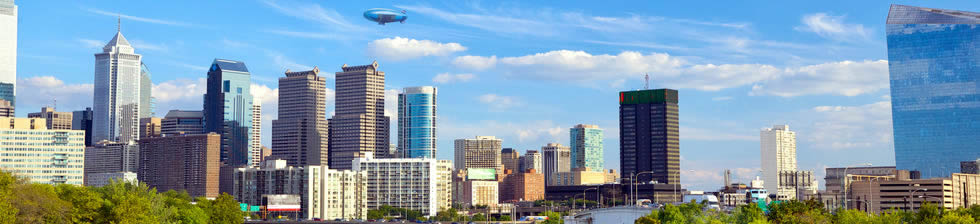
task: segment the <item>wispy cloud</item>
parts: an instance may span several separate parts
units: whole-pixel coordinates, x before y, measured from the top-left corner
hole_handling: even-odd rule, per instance
[[[277,30],[264,30],[264,32],[268,33],[281,35],[286,36],[305,38],[315,39],[336,40],[344,40],[349,39],[349,37],[328,32],[303,32],[299,31]]]
[[[467,73],[459,74],[441,73],[433,77],[432,81],[436,83],[443,84],[453,83],[458,82],[467,82],[475,78],[476,76],[472,74]]]
[[[824,13],[805,14],[801,19],[802,25],[795,28],[796,30],[804,32],[812,32],[822,37],[838,41],[852,42],[857,41],[868,41],[871,35],[871,31],[860,24],[851,24],[845,23],[846,16],[835,16]]]
[[[65,83],[64,81],[52,76],[34,76],[25,78],[19,79],[16,86],[18,94],[17,99],[17,106],[21,108],[38,108],[42,106],[53,106],[55,100],[59,101],[58,106],[59,111],[68,111],[90,107],[92,102],[93,84],[89,83],[73,84]]]
[[[428,56],[446,56],[453,53],[467,50],[460,43],[442,43],[430,40],[418,40],[409,38],[397,37],[392,38],[386,38],[374,40],[368,44],[367,51],[369,55],[377,56],[394,61],[413,59]]]
[[[81,43],[83,47],[88,48],[100,48],[104,47],[105,43],[101,41],[97,40],[87,39],[77,39],[77,41]]]
[[[282,54],[282,53],[271,51],[266,54],[272,58],[273,63],[278,66],[279,66],[282,71],[288,70],[311,70],[312,66],[305,65],[298,63]]]
[[[495,94],[485,94],[478,97],[478,100],[483,103],[492,108],[501,110],[513,107],[522,104],[519,100],[513,97],[509,96],[503,96]]]
[[[177,21],[172,20],[158,19],[142,17],[128,15],[116,12],[111,12],[98,9],[90,8],[85,8],[86,11],[97,14],[115,17],[119,17],[123,19],[135,21],[142,22],[157,24],[175,26],[193,26],[193,24]]]
[[[711,98],[713,102],[714,101],[726,101],[734,99],[734,97],[730,96],[718,96],[720,97],[715,97]]]
[[[843,106],[839,105],[827,106],[819,106],[812,108],[812,112],[808,112],[806,116],[811,116],[817,118],[812,125],[812,129],[806,138],[816,149],[827,150],[889,148],[892,144],[892,138],[891,105],[890,101],[882,101],[869,104],[854,106]]]
[[[151,43],[141,40],[135,39],[130,40],[130,41],[133,46],[136,50],[145,50],[154,51],[167,52],[170,50],[169,46],[168,46],[164,44],[155,44]]]

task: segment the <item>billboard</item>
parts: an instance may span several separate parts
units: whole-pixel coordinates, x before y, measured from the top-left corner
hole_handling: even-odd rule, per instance
[[[282,194],[278,195],[263,195],[263,201],[266,206],[266,210],[271,211],[300,211],[301,209],[300,202],[301,204],[300,195]]]
[[[467,179],[470,180],[496,180],[496,170],[491,168],[467,168]]]

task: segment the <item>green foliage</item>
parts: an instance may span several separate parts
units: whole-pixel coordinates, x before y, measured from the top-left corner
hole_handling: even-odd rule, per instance
[[[72,204],[58,198],[57,193],[52,185],[35,184],[24,184],[22,185],[15,185],[12,187],[14,200],[10,201],[19,211],[16,217],[16,223],[69,223],[71,219]]]
[[[449,208],[449,209],[437,212],[436,216],[432,218],[437,221],[456,221],[460,220],[459,213],[458,215],[458,210],[454,208]],[[369,212],[369,217],[370,215],[370,210]]]
[[[760,209],[756,203],[750,203],[752,204],[743,205],[739,206],[733,211],[732,216],[734,216],[734,222],[739,223],[769,223],[764,213],[761,208]]]
[[[545,216],[549,218],[545,221],[541,223],[543,224],[561,224],[565,223],[563,222],[561,214],[557,212],[550,211],[546,211],[539,214],[539,216]]]
[[[383,205],[377,209],[368,210],[367,219],[390,219],[393,217],[399,217],[407,220],[414,221],[425,221],[425,217],[422,215],[421,211],[410,210],[402,208],[397,208],[387,205]],[[456,209],[450,209],[454,211]]]
[[[485,214],[479,213],[477,213],[472,216],[471,221],[488,221]]]
[[[71,185],[64,184],[56,186],[56,190],[59,198],[73,205],[70,219],[72,223],[95,223],[99,216],[99,212],[103,205],[104,201],[99,193],[88,188]]]
[[[198,198],[197,204],[210,218],[210,223],[243,223],[246,213],[242,212],[238,202],[230,195],[224,193],[214,200],[208,200],[204,198]]]
[[[11,202],[13,200],[12,189],[14,185],[21,181],[20,179],[13,175],[7,172],[0,171],[0,223],[13,223],[16,221],[16,217],[19,211]]]
[[[508,215],[501,215],[500,217],[495,220],[500,221],[511,221],[512,219],[512,217]]]

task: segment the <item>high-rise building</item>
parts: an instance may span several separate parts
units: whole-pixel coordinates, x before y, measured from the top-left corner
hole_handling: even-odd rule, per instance
[[[92,141],[93,114],[92,108],[87,108],[84,110],[78,111],[74,111],[72,117],[72,130],[81,130],[85,132],[85,146],[91,146],[95,144]]]
[[[18,7],[14,4],[14,0],[0,1],[0,99],[8,101],[13,105],[15,102],[14,96],[15,96],[16,73],[17,51],[18,17]]]
[[[341,171],[329,169],[324,165],[302,166],[288,166],[286,160],[276,160],[263,161],[261,167],[237,168],[234,173],[234,180],[235,186],[233,194],[239,202],[257,206],[264,205],[268,207],[268,203],[263,203],[263,198],[272,195],[295,195],[300,197],[299,211],[295,213],[283,212],[283,216],[310,220],[315,219],[329,220],[340,219],[350,220],[359,219],[366,219],[367,211],[367,173],[348,170]]]
[[[946,177],[957,170],[960,161],[980,158],[980,126],[974,122],[980,119],[980,98],[976,98],[976,84],[980,77],[973,65],[980,64],[980,26],[980,13],[899,5],[891,5],[886,22],[886,27],[895,155],[897,169],[922,171],[922,178]]]
[[[328,155],[328,128],[326,118],[326,93],[325,78],[318,75],[319,69],[315,66],[312,70],[293,72],[286,70],[285,77],[279,78],[278,118],[272,122],[272,156],[287,160],[289,165],[294,166],[319,165],[325,165],[329,164]]]
[[[418,211],[427,216],[432,216],[445,209],[451,208],[452,202],[452,169],[449,161],[426,158],[397,158],[375,159],[370,154],[363,158],[358,158],[353,161],[353,170],[367,173],[367,208],[376,209],[384,205]]]
[[[455,170],[464,170],[468,168],[491,168],[496,170],[497,176],[501,176],[503,166],[501,162],[502,140],[498,139],[493,136],[477,136],[473,139],[456,139],[454,143],[455,147],[454,154],[454,166]]]
[[[95,54],[95,62],[93,115],[93,141],[100,141],[105,140],[122,142],[139,139],[138,133],[139,109],[150,102],[141,102],[143,83],[141,71],[141,55],[135,53],[134,49],[118,30],[116,34],[103,48],[103,52]]]
[[[547,145],[542,147],[541,151],[543,152],[543,174],[545,183],[550,187],[554,183],[557,173],[571,171],[570,165],[572,164],[571,153],[569,147],[556,143],[548,143]]]
[[[980,174],[980,159],[976,160],[966,161],[961,161],[960,164],[960,173],[969,174]]]
[[[404,158],[435,158],[436,150],[436,101],[437,91],[436,87],[427,86],[404,88],[403,92],[398,95],[398,141],[399,151]]]
[[[140,118],[140,138],[154,137],[158,137],[162,136],[161,130],[162,128],[162,122],[161,118],[149,117]]]
[[[545,181],[546,177],[541,173],[534,170],[529,170],[525,172],[511,174],[504,177],[504,181],[500,184],[500,192],[499,196],[501,202],[530,201],[545,200]]]
[[[253,97],[250,93],[250,74],[244,62],[221,59],[214,59],[207,76],[207,92],[204,96],[204,131],[217,133],[221,134],[221,162],[225,165],[233,167],[251,166],[252,162],[251,146]]]
[[[200,134],[204,133],[204,119],[202,111],[172,110],[170,110],[161,121],[161,134],[165,136],[184,134]]]
[[[797,171],[796,144],[796,137],[795,132],[789,130],[788,125],[774,125],[774,127],[762,129],[760,134],[761,138],[760,145],[761,143],[761,166],[763,179],[768,192],[778,194],[780,187],[784,185],[780,183],[779,173],[786,171]]]
[[[46,128],[45,120],[40,118],[16,118],[0,117],[0,140],[0,148],[5,153],[0,153],[0,169],[21,176],[28,178],[30,182],[49,184],[65,184],[82,185],[84,177],[83,167],[85,162],[84,132],[75,130],[50,130]]]
[[[389,118],[384,115],[384,99],[385,73],[378,70],[378,62],[367,65],[354,66],[342,65],[342,71],[336,73],[335,88],[335,114],[329,122],[330,136],[329,145],[329,166],[334,169],[350,169],[352,159],[361,158],[370,153],[379,158],[388,158],[390,144],[389,135]]]
[[[604,168],[603,149],[603,130],[596,125],[578,124],[569,130],[570,132],[570,149],[572,161],[571,168],[587,167],[593,170],[601,170]]]
[[[0,117],[15,117],[15,106],[9,101],[0,99]]]
[[[253,166],[256,167],[261,165],[262,157],[263,159],[262,150],[263,146],[261,144],[261,121],[262,117],[261,102],[253,102],[252,117],[252,128],[251,139],[250,141]]]
[[[658,183],[679,184],[680,172],[678,90],[666,89],[628,91],[620,92],[619,98],[620,106],[620,164],[622,175],[626,176],[631,174],[638,175],[639,182],[657,181]],[[651,175],[641,175],[640,172],[649,172]]]
[[[49,107],[42,107],[41,112],[29,113],[27,118],[42,118],[46,120],[46,125],[47,129],[68,130],[72,130],[72,112],[56,112],[55,108]]]
[[[523,156],[521,156],[521,163],[520,172],[524,172],[530,169],[542,170],[543,162],[542,154],[536,150],[527,150]]]
[[[152,96],[152,87],[151,74],[148,68],[145,64],[141,62],[140,65],[140,83],[139,81],[140,89],[139,93],[140,101],[140,106],[138,109],[138,117],[142,119],[143,118],[153,117],[155,104],[154,99]]]
[[[157,137],[141,139],[139,143],[140,153],[138,176],[139,181],[162,192],[170,190],[186,190],[193,197],[201,197],[216,198],[219,194],[219,160],[221,136],[215,133]]]
[[[86,186],[102,186],[109,182],[106,178],[131,177],[135,177],[139,167],[139,145],[132,142],[125,142],[121,143],[106,141],[97,143],[92,147],[87,147],[84,152],[85,156],[84,173],[85,177],[84,182]],[[115,174],[117,173],[132,173],[130,174]]]
[[[515,173],[520,167],[520,152],[512,148],[503,148],[501,152],[501,162],[504,170],[510,170]]]

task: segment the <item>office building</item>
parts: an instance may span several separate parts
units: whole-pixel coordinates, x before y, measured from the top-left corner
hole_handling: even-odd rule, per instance
[[[154,110],[155,104],[154,99],[152,96],[152,90],[153,84],[151,80],[151,74],[148,68],[145,63],[140,62],[140,79],[139,83],[140,87],[139,93],[140,105],[138,109],[138,118],[148,118],[154,116]]]
[[[370,153],[379,158],[388,158],[390,145],[389,134],[389,118],[384,115],[384,99],[385,73],[378,70],[378,62],[367,65],[354,66],[342,65],[342,71],[336,73],[335,88],[335,114],[329,122],[330,141],[329,152],[329,166],[334,169],[351,169],[351,161],[356,158],[362,158]]]
[[[980,175],[972,174],[953,173],[951,177],[923,179],[875,179],[856,181],[851,185],[851,190],[848,196],[848,208],[868,211],[869,207],[872,213],[879,213],[893,209],[915,211],[919,209],[921,205],[928,202],[940,208],[948,211],[960,208],[965,208],[977,204],[977,199],[980,195]]]
[[[15,86],[17,79],[17,71],[16,67],[17,63],[17,45],[18,23],[18,7],[14,4],[14,0],[0,1],[0,99],[8,101],[13,105],[15,104],[14,94],[15,96]]]
[[[558,172],[554,174],[555,176],[552,184],[547,186],[587,185],[594,185],[616,183],[619,179],[619,174],[614,170],[592,170],[587,167],[582,167],[580,168],[575,168],[570,171],[564,172]]]
[[[430,86],[404,88],[402,92],[398,96],[398,144],[401,157],[406,158],[435,158],[436,150],[436,104],[437,88]]]
[[[980,64],[980,46],[976,37],[980,32],[980,13],[899,5],[891,5],[886,22],[886,29],[892,112],[895,159],[897,169],[921,171],[923,178],[947,177],[958,169],[959,161],[980,158],[980,126],[974,124],[974,120],[980,120],[980,98],[975,97],[976,84],[980,79],[973,65]]]
[[[250,74],[244,62],[221,59],[215,59],[212,64],[207,74],[207,91],[204,96],[204,132],[213,132],[221,135],[221,142],[220,161],[225,165],[233,167],[251,166],[253,162],[251,147],[253,97],[250,93]]]
[[[319,69],[315,66],[312,70],[295,72],[287,70],[284,77],[279,78],[278,119],[272,122],[272,156],[287,160],[289,165],[294,166],[319,165],[325,165],[329,164],[328,153],[328,129],[325,112],[326,108],[326,95],[325,78],[318,75]]]
[[[498,139],[493,136],[477,136],[473,139],[456,139],[454,142],[454,159],[453,161],[455,170],[464,170],[468,168],[491,168],[496,170],[498,177],[502,174],[501,152],[502,140]]]
[[[0,99],[0,117],[15,117],[15,107],[12,103],[12,102]]]
[[[372,209],[377,209],[381,206],[388,205],[393,207],[419,211],[425,216],[434,216],[437,212],[450,208],[452,204],[452,169],[449,161],[426,158],[397,158],[377,159],[369,154],[365,157],[355,159],[352,164],[353,171],[367,172],[367,208]]]
[[[110,175],[106,173],[134,173],[130,176],[135,176],[139,166],[139,145],[132,142],[118,142],[102,141],[91,147],[86,148],[84,154],[86,159],[84,164],[85,186],[101,186],[109,180],[100,177],[128,177],[129,174],[114,174]]]
[[[603,129],[600,129],[597,125],[579,124],[569,130],[570,136],[570,152],[572,160],[571,168],[587,167],[593,170],[601,170],[604,168],[603,149]]]
[[[776,175],[778,175],[778,180],[780,184],[778,191],[776,193],[777,200],[788,200],[803,199],[805,195],[815,194],[818,190],[819,186],[811,171],[782,171]]]
[[[74,111],[72,117],[72,130],[81,130],[85,132],[85,146],[91,146],[95,143],[92,140],[93,114],[92,108],[87,108],[84,110],[78,111]]]
[[[523,172],[529,169],[542,170],[543,162],[542,154],[536,150],[527,150],[523,156],[521,156],[521,166],[519,172]]]
[[[298,195],[300,199],[300,209],[295,218],[311,220],[316,219],[326,220],[343,219],[347,220],[366,219],[367,211],[367,177],[365,172],[359,172],[348,170],[344,171],[329,169],[324,165],[298,166],[289,166],[286,160],[275,159],[263,161],[261,167],[237,168],[234,173],[234,195],[239,202],[251,205],[263,205],[263,198],[269,195]]]
[[[153,117],[145,117],[140,119],[140,130],[139,132],[140,138],[157,137],[162,136],[162,119]]]
[[[650,172],[650,175],[639,175],[638,180],[645,183],[652,181],[669,184],[679,184],[680,173],[678,91],[670,89],[657,89],[653,90],[626,91],[620,93],[619,97],[620,105],[620,164],[622,175],[639,174],[643,172]]]
[[[42,118],[46,120],[46,125],[47,129],[52,130],[72,130],[73,114],[72,112],[56,112],[54,107],[42,107],[40,112],[29,113],[27,118]]]
[[[536,170],[531,169],[524,172],[511,174],[506,176],[500,186],[499,198],[501,202],[535,201],[545,199],[545,176]]]
[[[495,180],[465,180],[462,184],[461,200],[458,202],[466,206],[478,206],[497,207],[499,200],[499,182]]]
[[[262,157],[263,159],[262,150],[263,146],[261,144],[261,126],[262,112],[260,102],[253,102],[252,115],[252,124],[253,126],[251,130],[250,150],[251,150],[253,166],[257,166],[261,165]]]
[[[102,187],[111,183],[114,181],[117,182],[122,182],[137,183],[138,181],[137,173],[131,172],[116,172],[112,173],[101,173],[85,174],[85,186]]]
[[[858,176],[895,176],[898,171],[895,166],[872,166],[868,167],[841,167],[825,168],[825,176],[824,180],[826,193],[833,194],[841,194],[842,190],[841,186],[847,182],[845,177]],[[919,178],[911,178],[915,180]]]
[[[980,163],[980,159],[977,160],[965,161],[960,162],[960,173],[969,174],[980,174]]]
[[[154,137],[140,140],[139,144],[140,150],[140,157],[138,175],[139,181],[157,189],[158,193],[170,190],[186,190],[191,197],[199,197],[216,198],[219,194],[219,161],[221,142],[221,135],[214,133],[199,134],[159,137]]]
[[[176,110],[170,110],[161,121],[161,134],[165,136],[184,134],[200,134],[204,133],[204,119],[202,111]]]
[[[520,167],[520,152],[512,148],[503,148],[501,152],[501,162],[504,170],[510,170],[515,173]]]
[[[762,129],[760,133],[761,139],[760,143],[761,147],[761,166],[763,179],[765,182],[767,191],[774,193],[778,193],[783,184],[780,182],[779,173],[786,171],[797,171],[796,142],[796,137],[795,132],[789,130],[788,125],[776,125],[772,128],[768,128]]]
[[[39,118],[14,118],[0,117],[0,141],[0,148],[5,152],[0,154],[0,169],[21,176],[28,178],[30,182],[48,184],[63,184],[82,185],[84,177],[84,132],[75,130],[50,130],[46,128],[46,120]]]
[[[93,141],[97,142],[104,140],[123,142],[130,140],[135,141],[139,139],[138,133],[139,109],[150,102],[141,102],[142,85],[141,62],[142,56],[135,53],[134,49],[118,29],[116,34],[103,48],[103,52],[95,54],[95,62],[93,115]]]
[[[543,175],[545,178],[545,182],[548,186],[554,184],[557,173],[571,171],[570,167],[573,163],[570,148],[557,143],[548,143],[547,145],[542,147],[541,151],[543,152]]]

